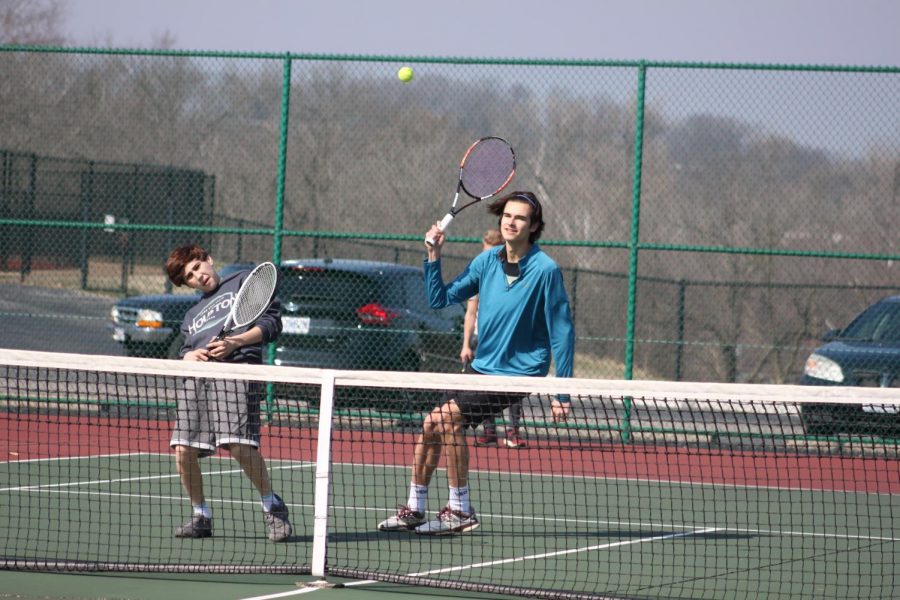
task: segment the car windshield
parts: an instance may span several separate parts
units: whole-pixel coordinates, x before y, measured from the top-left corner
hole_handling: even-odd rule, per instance
[[[841,333],[840,339],[848,339],[881,342],[900,342],[900,302],[879,302],[866,310]]]
[[[316,304],[325,303],[336,306],[358,306],[363,303],[376,301],[397,305],[398,301],[389,280],[358,273],[318,268],[296,268],[282,269],[281,286],[278,294],[282,299],[307,304]]]

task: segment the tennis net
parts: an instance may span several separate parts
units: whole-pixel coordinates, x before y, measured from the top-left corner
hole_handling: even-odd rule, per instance
[[[900,594],[896,568],[900,546],[900,443],[897,438],[900,389],[715,384],[340,371],[134,359],[0,350],[0,533],[4,540],[0,568],[32,570],[287,573],[368,579],[549,598],[889,598]],[[261,446],[275,490],[288,505],[295,531],[285,544],[269,542],[258,494],[237,463],[222,452],[200,460],[206,500],[213,512],[211,538],[177,539],[172,533],[191,513],[168,445],[178,409],[200,380],[227,399],[235,388],[251,381],[261,389]],[[438,536],[377,529],[407,501],[416,442],[429,408],[462,392],[507,393],[523,400],[519,431],[512,431],[508,411],[496,418],[497,438],[474,444],[481,431],[465,430],[470,500],[480,527],[459,535]],[[448,446],[460,441],[447,432],[443,456],[431,482],[425,519],[432,519],[448,501]],[[572,401],[567,421],[553,422],[549,405],[563,393]]]

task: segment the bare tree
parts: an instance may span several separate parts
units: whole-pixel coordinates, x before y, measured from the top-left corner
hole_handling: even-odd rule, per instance
[[[62,32],[61,27],[65,19],[65,4],[63,0],[0,0],[0,45],[60,45],[66,41],[66,37]]]
[[[167,50],[174,49],[178,44],[177,36],[167,29],[162,32],[153,36],[150,47],[154,49]]]

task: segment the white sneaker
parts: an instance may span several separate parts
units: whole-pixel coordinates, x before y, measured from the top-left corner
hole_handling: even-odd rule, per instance
[[[275,501],[272,505],[270,511],[264,511],[264,517],[268,530],[268,539],[274,542],[283,542],[287,540],[293,532],[292,526],[289,520],[289,512],[287,506],[280,497],[276,493]]]
[[[410,530],[414,529],[425,522],[424,514],[420,512],[411,510],[407,505],[400,505],[396,514],[378,524],[379,531],[397,531]]]
[[[470,513],[454,510],[447,505],[434,519],[417,527],[414,531],[418,534],[429,535],[448,535],[470,531],[478,527],[480,524],[475,515],[474,511]]]

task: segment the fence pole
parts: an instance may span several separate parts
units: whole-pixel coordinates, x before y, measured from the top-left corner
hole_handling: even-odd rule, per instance
[[[633,356],[635,333],[635,321],[639,244],[640,204],[642,169],[644,106],[647,67],[645,62],[641,61],[638,70],[637,95],[635,113],[635,130],[633,168],[631,230],[629,245],[629,267],[625,351],[625,368],[624,379],[631,380],[633,373]],[[629,442],[630,436],[631,398],[626,398],[624,404],[624,412],[622,428],[622,437],[624,442]]]
[[[679,279],[677,286],[677,312],[676,319],[677,331],[675,352],[676,350],[676,360],[674,377],[675,381],[681,381],[683,377],[683,357],[685,328],[686,294],[686,283],[684,279]]]
[[[273,235],[273,263],[280,266],[282,251],[284,198],[290,104],[292,59],[290,53],[286,53],[284,58],[282,88],[281,119],[277,176],[277,187],[274,212]],[[267,418],[271,421],[274,408],[275,392],[273,383],[266,383],[266,408]],[[267,364],[273,364],[275,359],[275,343],[269,343],[267,353]]]
[[[283,73],[280,134],[277,179],[277,188],[274,221],[273,261],[276,265],[280,264],[282,249],[284,200],[288,138],[288,132],[290,104],[292,59],[289,53],[284,56]]]

